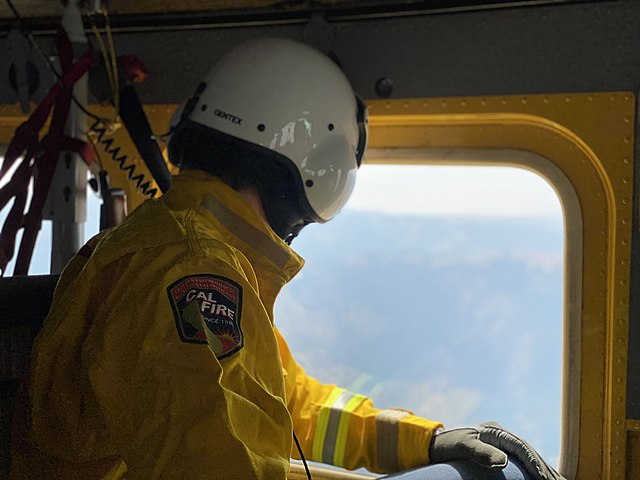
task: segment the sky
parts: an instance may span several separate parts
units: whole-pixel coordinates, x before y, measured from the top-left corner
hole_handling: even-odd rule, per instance
[[[560,211],[560,203],[552,187],[540,176],[524,169],[507,167],[422,166],[408,165],[398,167],[379,165],[366,165],[359,171],[356,187],[346,209],[375,211],[398,214],[443,215],[554,216]]]
[[[437,371],[399,379],[394,385],[377,380],[357,365],[359,357],[368,355],[366,337],[361,350],[354,346],[351,357],[355,362],[352,366],[344,360],[337,364],[329,340],[317,349],[310,340],[321,336],[326,340],[338,332],[331,332],[320,311],[315,311],[295,296],[284,294],[275,311],[296,318],[305,317],[307,333],[302,334],[285,322],[283,329],[298,359],[310,372],[326,381],[344,382],[345,387],[392,401],[386,393],[389,389],[403,392],[401,407],[414,409],[420,414],[435,413],[451,427],[487,420],[505,421],[500,418],[485,418],[481,407],[492,395],[491,386],[478,385],[463,365],[477,364],[476,353],[470,346],[484,333],[507,333],[509,318],[518,310],[509,298],[488,291],[482,282],[466,286],[460,298],[479,304],[462,335],[443,342],[435,347],[441,358],[450,358],[461,372]],[[473,218],[477,219],[516,218],[548,219],[561,225],[561,207],[553,188],[543,179],[527,170],[508,167],[405,166],[363,165],[359,173],[355,190],[343,214],[344,218],[362,213],[408,217]],[[339,234],[339,217],[327,226],[313,225],[304,231],[294,245],[307,260],[307,266],[294,282],[292,290],[304,297],[305,279],[311,278],[321,254],[313,250],[328,245],[322,241]],[[527,390],[517,381],[521,373],[535,368],[532,352],[536,344],[535,331],[524,331],[512,344],[514,349],[503,381],[517,391],[516,397],[526,402]],[[558,425],[549,433],[532,419],[533,415],[523,408],[519,419],[510,419],[520,428],[519,433],[539,448],[555,463],[558,455],[557,444]],[[364,331],[384,332],[386,319],[371,307],[365,291],[361,300],[355,301],[345,310],[344,321],[354,334]],[[438,238],[429,238],[430,248],[439,247],[437,258],[429,260],[433,268],[446,272],[448,262],[457,263],[474,240],[462,237],[447,237],[438,245]],[[561,244],[558,251],[534,251],[528,246],[521,251],[507,252],[511,257],[525,258],[525,267],[537,271],[557,268],[562,261]],[[50,225],[46,221],[39,239],[30,274],[48,273],[48,244],[50,240]],[[88,195],[89,221],[85,228],[85,239],[89,238],[98,231],[99,199],[90,191]],[[471,266],[494,261],[491,251],[473,251],[476,257],[463,259]],[[345,259],[352,266],[367,263],[367,257],[354,248]],[[393,257],[412,267],[412,255],[422,255],[402,250]],[[423,238],[409,239],[413,246],[425,242]],[[364,246],[375,238],[357,238]],[[558,417],[559,412],[551,412],[548,422]],[[4,222],[6,207],[0,214],[0,223]],[[393,253],[394,244],[385,247]],[[317,240],[307,242],[304,237]],[[331,296],[330,284],[327,295]]]

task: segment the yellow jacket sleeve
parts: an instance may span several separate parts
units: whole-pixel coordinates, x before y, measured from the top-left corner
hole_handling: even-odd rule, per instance
[[[276,330],[285,376],[288,408],[291,414],[295,431],[306,457],[311,460],[352,469],[363,467],[377,473],[390,473],[429,463],[428,450],[434,430],[442,427],[441,423],[418,417],[404,410],[381,410],[374,408],[370,399],[332,385],[322,384],[308,375],[295,361],[282,335]],[[293,457],[300,458],[294,450]]]

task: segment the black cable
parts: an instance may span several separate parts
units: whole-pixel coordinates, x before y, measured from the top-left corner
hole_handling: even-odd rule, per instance
[[[305,469],[308,480],[312,480],[312,477],[306,460],[299,442],[295,433],[295,431],[293,431],[293,438],[299,453]]]
[[[6,0],[9,7],[12,11],[15,17],[22,23],[23,20],[14,6],[11,0]]]
[[[5,0],[14,15],[21,25],[23,32],[32,45],[44,60],[59,82],[70,94],[73,102],[83,113],[95,120],[103,123],[105,119],[101,118],[90,112],[83,106],[75,96],[72,89],[67,85],[51,60],[44,53],[29,31],[25,22],[13,4],[11,0]]]
[[[139,99],[132,84],[127,84],[120,92],[118,110],[121,118],[133,142],[152,177],[162,192],[165,193],[169,190],[172,184],[172,178],[161,151],[158,145],[154,139],[152,131]]]
[[[128,179],[135,184],[138,189],[145,195],[154,199],[158,192],[157,188],[151,188],[151,180],[147,180],[144,173],[136,173],[136,167],[135,163],[131,163],[127,164],[128,156],[121,152],[121,147],[114,145],[114,138],[104,138],[108,130],[101,121],[96,121],[90,128],[90,133],[96,134],[97,138],[94,143],[101,146],[104,151],[114,162],[118,164],[120,170],[127,173]],[[100,161],[102,168],[104,168],[104,162]]]

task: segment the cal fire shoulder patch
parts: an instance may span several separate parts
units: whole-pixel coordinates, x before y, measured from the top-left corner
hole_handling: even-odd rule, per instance
[[[223,359],[240,350],[244,344],[243,334],[241,328],[242,286],[227,277],[205,274],[185,276],[166,288],[174,315],[179,336],[183,342],[202,344],[209,344],[218,359]]]

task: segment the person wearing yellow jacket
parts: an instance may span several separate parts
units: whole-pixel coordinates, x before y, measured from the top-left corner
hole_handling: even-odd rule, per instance
[[[427,466],[406,474],[414,478],[451,478],[470,467],[466,478],[477,478],[475,468],[490,476],[503,468],[512,476],[487,478],[558,478],[527,444],[495,425],[444,431],[441,424],[401,410],[377,410],[367,398],[309,377],[294,359],[273,321],[273,305],[278,292],[300,269],[304,262],[288,245],[306,223],[329,221],[348,200],[366,143],[366,108],[355,96],[343,73],[326,57],[307,46],[287,40],[264,39],[240,45],[220,61],[175,118],[169,158],[183,169],[166,196],[143,204],[119,226],[94,237],[67,266],[57,286],[51,310],[34,346],[22,412],[17,413],[13,439],[11,479],[285,479],[293,456],[353,469],[361,467],[380,473],[400,472],[432,463],[470,460],[484,466],[455,465],[443,474]],[[503,450],[525,461],[522,469],[509,462]]]

